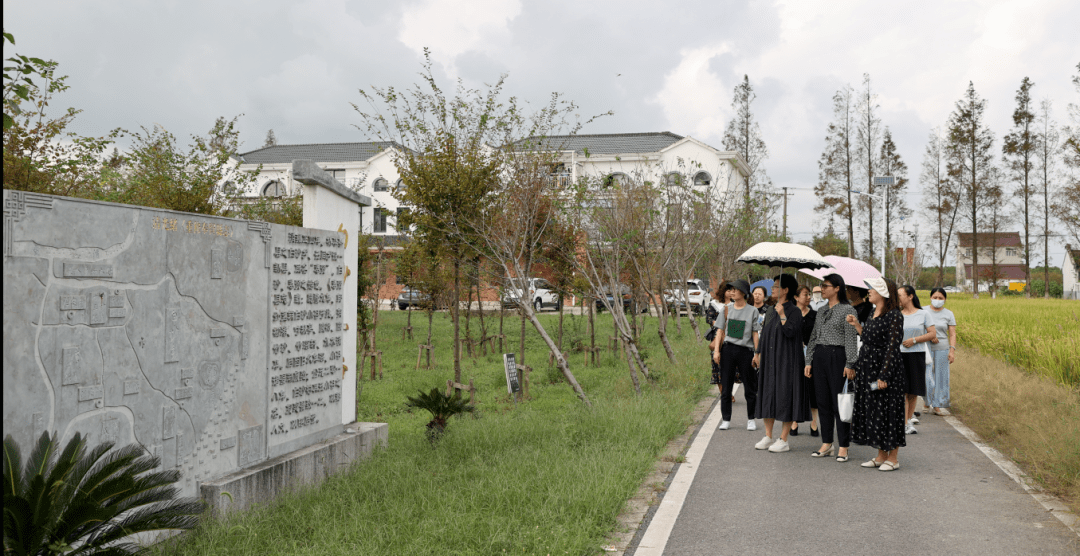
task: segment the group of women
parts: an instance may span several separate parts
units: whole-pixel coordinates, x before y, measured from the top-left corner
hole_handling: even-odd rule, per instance
[[[810,287],[798,285],[794,275],[782,274],[776,277],[770,294],[763,286],[752,290],[745,280],[723,282],[712,294],[710,344],[713,362],[713,383],[720,387],[721,430],[730,429],[734,384],[742,382],[747,406],[747,430],[757,430],[756,419],[763,420],[765,435],[754,447],[776,453],[790,451],[789,437],[798,433],[798,423],[811,421],[811,436],[821,436],[822,445],[809,455],[816,458],[833,457],[839,462],[848,462],[850,442],[875,447],[879,452],[861,466],[886,471],[899,470],[898,449],[906,445],[906,435],[917,434],[917,398],[924,397],[923,413],[942,414],[941,409],[949,408],[949,365],[955,360],[956,322],[953,313],[944,307],[948,294],[941,287],[931,290],[931,308],[923,309],[913,286],[898,287],[891,279],[871,278],[858,285],[847,285],[839,274],[829,274],[821,281],[819,309],[812,308]],[[854,392],[854,407],[849,423],[840,418],[838,394]],[[774,425],[780,421],[779,438],[774,437]]]

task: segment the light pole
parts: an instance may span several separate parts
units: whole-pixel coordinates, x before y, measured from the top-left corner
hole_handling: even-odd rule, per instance
[[[885,199],[881,199],[881,195],[877,195],[870,193],[865,193],[856,189],[851,189],[847,190],[857,195],[864,195],[871,199],[877,199],[881,204],[881,221],[885,222],[889,215],[886,211],[886,208],[889,203],[889,188],[885,188]],[[884,177],[874,177],[874,186],[890,186],[894,184],[895,180],[891,175]],[[885,277],[885,258],[887,245],[885,243],[885,238],[881,238],[881,277]]]

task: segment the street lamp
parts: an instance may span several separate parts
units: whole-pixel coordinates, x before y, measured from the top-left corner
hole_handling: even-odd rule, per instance
[[[883,219],[882,222],[886,222],[887,216],[886,209],[887,205],[889,188],[886,187],[884,200],[882,196],[863,192],[858,190],[849,190],[849,192],[879,200],[881,202]],[[895,178],[890,175],[885,177],[873,177],[873,186],[892,186],[895,182]],[[883,237],[882,241],[881,260],[881,274],[884,279],[885,275],[886,245]]]

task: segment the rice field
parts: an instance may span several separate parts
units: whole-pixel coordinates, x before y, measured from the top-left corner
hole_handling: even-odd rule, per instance
[[[1053,299],[1028,299],[1010,296],[992,299],[985,293],[977,300],[971,298],[970,294],[950,294],[946,306],[956,315],[958,343],[962,346],[978,349],[981,353],[1017,366],[1029,372],[1048,377],[1066,386],[1080,389],[1080,301]],[[920,299],[929,304],[929,292],[919,292]]]

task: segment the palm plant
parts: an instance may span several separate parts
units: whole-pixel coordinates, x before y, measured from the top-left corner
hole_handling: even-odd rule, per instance
[[[205,505],[196,499],[176,499],[179,489],[173,485],[180,477],[179,470],[153,471],[160,463],[160,458],[148,456],[140,445],[134,444],[112,450],[115,443],[105,442],[87,452],[85,439],[78,433],[60,450],[56,434],[43,433],[23,466],[21,450],[10,434],[4,439],[3,472],[4,519],[4,553],[21,555],[56,554],[89,554],[122,555],[135,554],[144,550],[132,541],[132,534],[171,529],[178,530],[194,528]]]
[[[446,395],[434,387],[428,394],[418,390],[418,397],[407,397],[407,406],[429,411],[433,419],[426,425],[429,439],[433,442],[437,440],[444,431],[450,417],[468,412],[475,412],[475,407],[466,403],[460,396]]]

